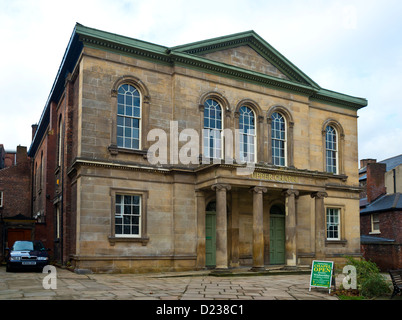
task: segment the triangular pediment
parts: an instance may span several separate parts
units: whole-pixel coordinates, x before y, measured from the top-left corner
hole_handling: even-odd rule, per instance
[[[257,34],[253,31],[249,31],[222,37],[201,41],[171,48],[172,51],[185,53],[194,55],[224,64],[242,68],[248,70],[309,86],[316,88],[320,88],[317,84]]]
[[[208,59],[219,62],[257,72],[271,76],[289,80],[289,78],[271,63],[268,61],[253,49],[247,45],[236,47],[212,52],[203,54],[201,56]]]

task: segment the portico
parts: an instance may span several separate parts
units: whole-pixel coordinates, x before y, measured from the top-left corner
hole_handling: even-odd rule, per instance
[[[315,258],[323,258],[325,249],[325,212],[324,199],[328,194],[324,191],[317,191],[318,187],[307,186],[305,177],[287,174],[263,173],[255,172],[247,178],[233,176],[229,179],[227,174],[231,170],[227,168],[219,168],[215,173],[221,172],[222,176],[207,187],[197,189],[197,232],[198,236],[197,253],[197,268],[214,268],[218,270],[224,270],[239,266],[250,266],[250,270],[257,271],[264,270],[266,266],[273,264],[280,264],[290,268],[295,268],[300,262],[298,258],[298,252],[308,251],[308,255]],[[205,256],[212,253],[206,251],[206,221],[205,216],[212,213],[216,214],[216,245],[215,249],[216,265],[207,264]],[[283,258],[275,259],[276,250],[280,250],[281,245],[276,242],[276,238],[283,238]],[[309,248],[298,248],[298,236],[305,239],[307,234]],[[298,220],[314,221],[310,228],[302,231],[303,222]],[[277,229],[278,220],[283,222],[284,227]],[[263,180],[270,177],[275,181]],[[279,213],[277,208],[283,208]],[[302,247],[306,241],[301,241]]]

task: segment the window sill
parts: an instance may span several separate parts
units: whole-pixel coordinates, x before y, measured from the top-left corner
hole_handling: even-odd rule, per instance
[[[325,245],[339,244],[343,246],[346,246],[347,242],[347,240],[327,240],[329,239],[325,240]]]
[[[379,231],[373,231],[368,233],[371,235],[378,235],[382,233]]]
[[[147,154],[148,150],[133,149],[129,149],[118,147],[115,145],[110,145],[109,147],[108,145],[108,150],[111,155],[118,155],[118,153],[124,153],[141,155],[145,158],[143,159],[147,159]]]
[[[113,236],[109,236],[108,239],[110,243],[110,245],[114,246],[116,242],[141,242],[141,243],[144,247],[149,241],[149,237],[141,237],[137,238],[133,237],[123,237]]]

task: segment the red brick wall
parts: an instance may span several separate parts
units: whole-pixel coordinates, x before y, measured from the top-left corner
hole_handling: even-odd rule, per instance
[[[27,217],[31,217],[31,162],[27,155],[27,148],[19,146],[17,148],[17,159],[18,157],[17,165],[0,170],[0,191],[3,191],[3,208],[0,208],[0,212],[3,218],[11,217],[16,215],[21,214]]]
[[[402,211],[390,211],[388,212],[382,212],[378,213],[380,229],[380,234],[373,234],[373,236],[377,236],[383,238],[394,239],[396,243],[402,243]],[[360,215],[360,226],[362,235],[370,235],[371,229],[371,214],[365,215]]]
[[[402,244],[361,244],[361,251],[364,258],[373,262],[376,263],[380,270],[385,272],[391,269],[397,269],[402,268]]]
[[[385,177],[386,165],[381,163],[368,163],[367,166],[367,183],[366,187],[367,199],[369,203],[370,203],[376,199],[380,196],[386,193],[385,182]]]

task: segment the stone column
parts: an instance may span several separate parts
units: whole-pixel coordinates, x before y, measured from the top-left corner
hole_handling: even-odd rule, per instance
[[[310,195],[312,196],[310,197],[315,198],[315,259],[323,259],[325,256],[325,242],[326,234],[325,219],[325,215],[324,198],[328,196],[326,192],[316,192]]]
[[[227,191],[231,189],[231,186],[227,184],[217,184],[212,186],[212,190],[216,190],[216,255],[216,269],[228,269],[228,256],[227,233],[227,203],[226,199],[227,195]]]
[[[232,192],[232,208],[231,212],[232,240],[231,247],[232,245],[231,252],[231,266],[234,267],[238,267],[239,265],[239,205],[238,192]]]
[[[205,211],[206,206],[205,201],[205,195],[203,191],[196,191],[197,207],[197,268],[201,269],[205,268],[206,258],[206,248],[205,227],[205,218],[206,220]]]
[[[267,192],[267,188],[261,187],[254,187],[250,190],[253,192],[253,265],[252,270],[259,270],[264,269],[264,247],[263,224],[263,193]]]
[[[284,192],[284,194],[286,197],[286,206],[285,229],[285,236],[286,234],[285,243],[285,251],[286,265],[289,267],[296,267],[297,263],[297,254],[296,223],[296,198],[299,194],[300,191],[289,189]]]

